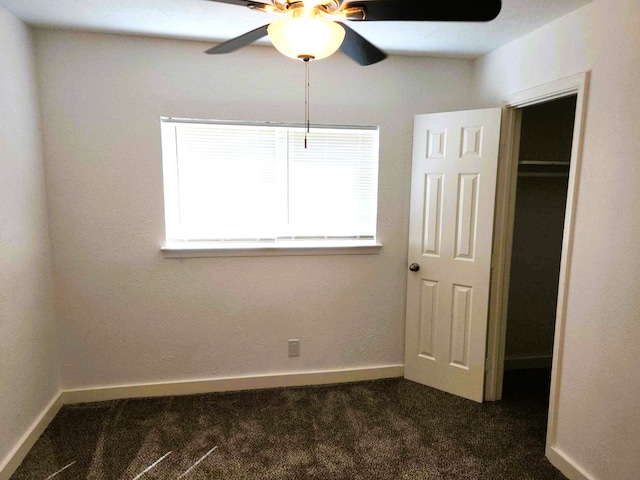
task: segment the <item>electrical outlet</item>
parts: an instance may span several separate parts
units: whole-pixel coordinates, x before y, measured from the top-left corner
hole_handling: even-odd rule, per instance
[[[300,340],[298,339],[290,339],[288,342],[288,356],[291,357],[296,357],[300,355]]]

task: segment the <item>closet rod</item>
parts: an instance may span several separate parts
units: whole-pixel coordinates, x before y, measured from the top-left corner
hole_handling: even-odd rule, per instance
[[[518,177],[568,177],[568,173],[556,172],[520,172],[519,174],[518,172]]]
[[[567,161],[536,161],[525,160],[517,162],[520,165],[548,165],[565,166],[569,166],[571,162]]]

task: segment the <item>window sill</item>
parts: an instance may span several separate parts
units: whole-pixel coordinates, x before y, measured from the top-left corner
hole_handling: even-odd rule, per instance
[[[378,255],[383,245],[375,242],[315,242],[288,244],[277,244],[270,245],[249,243],[245,244],[237,243],[217,244],[177,242],[161,246],[161,252],[165,258],[195,258],[218,257],[247,257],[270,256],[308,256],[331,255]]]

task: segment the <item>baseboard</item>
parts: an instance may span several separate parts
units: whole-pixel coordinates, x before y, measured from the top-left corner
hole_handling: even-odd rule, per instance
[[[504,365],[505,370],[533,369],[546,368],[552,368],[552,354],[547,355],[532,356],[510,357],[505,358]]]
[[[555,447],[546,447],[546,456],[553,465],[570,480],[595,480],[594,477],[590,476],[563,452]]]
[[[62,397],[62,393],[58,393],[45,408],[33,423],[14,448],[0,464],[0,480],[8,480],[17,469],[33,446],[63,405]]]
[[[403,377],[404,365],[387,366],[348,370],[325,371],[227,378],[181,382],[172,382],[152,384],[115,386],[98,388],[70,390],[59,393],[45,408],[0,466],[0,480],[9,480],[48,425],[64,404],[70,404],[129,398],[152,397],[269,388],[330,384]],[[546,456],[553,465],[571,480],[595,480],[556,447],[547,447]]]
[[[48,425],[64,404],[71,404],[130,398],[167,396],[282,387],[331,384],[402,377],[404,373],[403,365],[386,366],[347,370],[325,371],[213,379],[204,380],[116,386],[97,388],[69,390],[60,392],[48,405],[34,422],[15,447],[0,464],[0,480],[9,480]]]
[[[68,390],[63,392],[63,404],[71,404],[131,398],[183,395],[242,390],[329,384],[402,377],[405,368],[401,365],[386,366],[349,370],[324,371],[240,377],[209,379],[205,380],[114,386],[85,389]]]

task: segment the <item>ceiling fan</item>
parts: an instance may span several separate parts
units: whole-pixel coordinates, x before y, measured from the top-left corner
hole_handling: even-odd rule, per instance
[[[276,14],[282,18],[220,44],[205,52],[209,54],[222,54],[232,52],[268,35],[275,47],[284,55],[307,62],[328,57],[339,49],[357,63],[364,66],[374,64],[385,59],[386,54],[342,21],[413,21],[454,22],[485,22],[495,19],[501,10],[501,0],[262,0],[209,0],[217,2],[237,5],[267,13]]]

